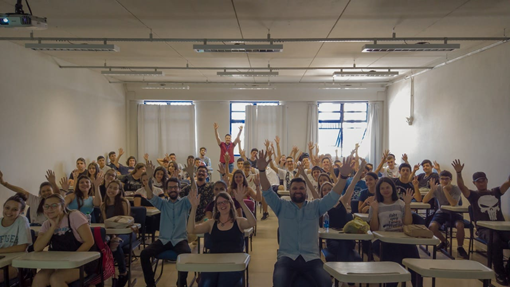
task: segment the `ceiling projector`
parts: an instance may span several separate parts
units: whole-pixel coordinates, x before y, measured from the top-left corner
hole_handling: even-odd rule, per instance
[[[42,30],[47,29],[47,19],[45,18],[35,16],[28,14],[21,14],[7,13],[5,14],[0,14],[0,27],[7,28],[17,28],[35,30]]]

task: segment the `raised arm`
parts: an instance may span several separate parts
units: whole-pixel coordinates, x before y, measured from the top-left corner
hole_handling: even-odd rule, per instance
[[[369,217],[370,229],[373,231],[378,231],[379,229],[379,220],[378,216],[379,214],[378,210],[379,206],[379,202],[375,199],[371,202],[369,211],[370,219]]]
[[[196,234],[209,233],[211,229],[211,227],[214,222],[214,220],[207,221],[199,224],[196,224],[195,220],[198,204],[199,206],[200,200],[200,196],[197,191],[198,190],[192,188],[189,193],[188,198],[190,202],[192,207],[191,210],[188,220],[187,228],[187,232],[191,234]]]
[[[99,172],[96,177],[93,183],[95,190],[95,194],[93,198],[93,203],[95,207],[97,207],[101,206],[102,202],[102,198],[100,190],[100,186],[104,179],[102,172]]]
[[[422,201],[425,203],[428,203],[431,199],[435,197],[435,191],[437,188],[438,184],[435,179],[436,178],[432,178],[429,180],[430,190],[430,191],[424,196]]]
[[[413,167],[413,171],[409,177],[408,180],[411,181],[412,181],[415,176],[416,172],[419,170],[420,166],[419,162],[418,164],[417,164]]]
[[[267,154],[267,153],[262,150],[260,151],[259,152],[259,156],[257,160],[257,168],[259,171],[260,179],[260,183],[263,191],[264,190],[265,191],[271,189],[271,185],[269,181],[265,172],[267,165],[272,161],[270,156],[268,160],[266,160]]]
[[[243,128],[243,126],[239,126],[239,131],[237,136],[233,143],[234,145],[234,146],[238,144],[240,144],[240,136],[242,132]]]
[[[362,161],[360,167],[356,173],[354,177],[346,191],[344,195],[341,196],[340,200],[344,205],[345,206],[350,206],[351,199],[356,185],[360,178],[366,165],[366,161],[363,159],[360,161]]]
[[[402,156],[402,160],[406,163],[409,164],[408,157],[406,153],[405,152]]]
[[[452,165],[455,170],[457,174],[457,184],[464,196],[467,198],[470,196],[470,190],[465,186],[464,181],[462,177],[462,171],[464,167],[464,164],[461,164],[460,160],[458,159],[457,159],[452,162]]]
[[[319,199],[320,197],[318,193],[318,192],[310,181],[306,173],[302,164],[301,163],[297,166],[299,174],[305,181],[307,186],[311,191],[314,200],[315,199]]]
[[[3,175],[3,174],[0,170],[0,184],[1,184],[8,189],[9,189],[17,193],[19,193],[23,195],[23,197],[28,198],[29,194],[29,192],[20,187],[12,185],[5,181],[4,182]]]
[[[115,162],[113,163],[118,169],[119,165],[119,162],[121,157],[124,153],[124,150],[121,148],[119,148],[118,153],[119,153],[117,157],[116,158]]]
[[[55,173],[53,170],[47,170],[46,174],[46,178],[47,180],[50,184],[53,190],[53,193],[57,193],[57,194],[61,193],[58,191],[60,190],[56,182],[56,178]]]
[[[383,167],[384,164],[386,163],[388,155],[389,155],[389,150],[385,150],[383,153],[383,155],[381,161],[375,171],[376,174],[378,174]]]
[[[508,180],[501,185],[500,190],[501,194],[504,195],[506,191],[510,188],[510,176],[509,176]]]
[[[239,153],[241,157],[241,159],[242,157],[244,161],[247,161],[246,154],[245,156],[245,152],[246,151],[242,150],[240,143],[238,146]]]
[[[219,130],[219,125],[216,123],[214,123],[214,127],[215,135],[217,142],[218,146],[221,145],[221,140],[220,138],[218,128]]]
[[[244,201],[244,198],[248,195],[249,189],[241,185],[239,185],[237,189],[233,191],[235,198],[242,208],[246,217],[247,218],[239,218],[238,221],[240,224],[240,229],[242,230],[253,227],[256,225],[256,220],[253,214],[247,206]],[[260,195],[260,192],[258,192],[258,195]]]
[[[352,172],[354,167],[353,164],[352,159],[349,155],[349,157],[343,159],[343,164],[342,166],[339,170],[339,174],[340,176],[337,181],[333,188],[333,191],[340,195],[341,195],[344,189],[346,182],[347,179]]]
[[[440,164],[436,161],[432,162],[434,163],[434,168],[437,172],[438,174],[442,172],[441,171]]]
[[[416,175],[412,181],[413,186],[414,190],[414,197],[418,202],[422,202],[422,196],[420,191],[419,190],[419,182],[417,177]]]
[[[280,139],[278,136],[277,136],[275,137],[276,149],[276,156],[275,160],[279,161],[279,160],[281,157]]]

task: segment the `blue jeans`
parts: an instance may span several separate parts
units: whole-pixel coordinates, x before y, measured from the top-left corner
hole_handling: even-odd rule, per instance
[[[229,172],[232,173],[234,169],[234,163],[229,163],[228,168],[229,168]]]
[[[199,287],[242,287],[242,279],[245,272],[239,271],[241,272],[202,272],[200,282]]]
[[[119,244],[119,245],[116,251],[111,253],[113,256],[118,265],[118,269],[120,274],[127,272],[126,265],[125,257],[123,249],[124,247],[129,246],[129,236],[131,235],[118,235],[116,236],[123,240],[123,242]],[[133,233],[131,234],[132,238],[132,240],[133,244],[136,239],[136,235]]]
[[[274,287],[286,287],[297,286],[300,282],[299,286],[318,287],[329,287],[333,284],[330,276],[323,268],[323,263],[320,259],[316,259],[306,262],[302,256],[297,257],[295,261],[288,257],[283,256],[276,262],[273,275],[273,283]]]

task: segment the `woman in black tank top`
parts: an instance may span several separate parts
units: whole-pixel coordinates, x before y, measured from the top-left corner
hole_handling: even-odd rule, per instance
[[[241,185],[233,191],[234,196],[241,206],[248,218],[237,217],[235,207],[233,200],[229,194],[225,192],[220,192],[216,197],[214,202],[213,219],[200,224],[195,224],[195,217],[199,200],[196,187],[194,183],[188,197],[192,207],[188,221],[187,229],[188,233],[195,234],[206,233],[210,234],[211,247],[210,253],[239,253],[243,252],[244,238],[244,229],[250,228],[255,226],[256,220],[252,213],[243,201],[243,199],[249,191],[245,187]],[[227,287],[242,286],[243,272],[225,272],[219,273],[203,272],[201,276],[199,287]]]

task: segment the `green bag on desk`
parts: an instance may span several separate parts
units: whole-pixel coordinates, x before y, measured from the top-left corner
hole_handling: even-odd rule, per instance
[[[346,223],[343,229],[344,233],[362,234],[366,234],[370,228],[370,227],[367,222],[360,218],[354,218],[354,219]]]

